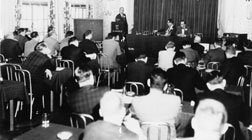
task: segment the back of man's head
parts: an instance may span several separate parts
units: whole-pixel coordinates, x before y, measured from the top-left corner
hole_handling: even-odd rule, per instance
[[[165,71],[161,70],[163,69],[157,68],[153,70],[150,77],[150,87],[152,88],[156,88],[162,90],[166,82],[165,73]]]
[[[87,65],[83,64],[85,65],[80,65],[80,66],[76,68],[75,73],[76,77],[78,78],[79,82],[84,82],[88,80],[93,80],[92,77],[93,79],[93,74],[91,68]],[[91,84],[93,84],[92,82]]]
[[[227,125],[226,125],[228,117],[227,114],[227,112],[223,104],[220,102],[216,100],[212,99],[204,99],[200,101],[198,106],[196,110],[194,118],[192,120],[192,126],[195,132],[195,137],[201,136],[206,137],[208,136],[220,138],[222,134],[224,134],[225,133],[227,129]]]
[[[104,119],[117,118],[118,118],[121,122],[126,112],[125,111],[124,105],[122,99],[122,95],[116,92],[111,91],[107,91],[103,96],[100,101],[100,115],[103,116]]]
[[[67,31],[65,35],[65,39],[67,37],[73,36],[73,31]]]
[[[42,51],[43,49],[48,47],[48,45],[43,41],[39,42],[38,42],[35,47],[34,50],[37,51]]]
[[[77,41],[78,41],[78,38],[74,36],[70,38],[69,38],[68,42],[69,46],[72,42]]]
[[[37,33],[39,32],[35,31],[31,33],[31,38],[35,38],[40,35]]]
[[[245,50],[249,50],[247,49],[252,50],[252,41],[251,40],[247,40],[246,42],[245,40],[243,47],[244,45]]]
[[[225,53],[227,58],[230,58],[236,55],[236,50],[234,46],[230,45],[226,47]]]
[[[19,28],[18,31],[19,34],[26,31],[25,30],[24,28],[23,28]]]
[[[186,56],[184,52],[176,52],[173,59],[175,64],[177,65],[181,63],[185,64],[186,62]]]
[[[137,58],[134,60],[138,61],[142,61],[146,63],[147,63],[148,57],[147,58],[146,54],[139,54]]]

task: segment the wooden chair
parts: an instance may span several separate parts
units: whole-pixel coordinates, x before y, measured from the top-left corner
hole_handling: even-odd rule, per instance
[[[143,83],[139,82],[126,82],[124,86],[123,92],[128,96],[137,96],[139,95],[139,91],[144,91],[145,87]]]
[[[70,121],[71,127],[81,128],[85,128],[87,124],[87,118],[91,120],[92,122],[94,119],[91,115],[87,114],[72,113],[70,117]]]

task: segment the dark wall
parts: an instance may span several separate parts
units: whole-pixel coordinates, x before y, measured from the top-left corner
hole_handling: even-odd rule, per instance
[[[92,30],[93,32],[93,39],[96,41],[102,41],[103,39],[103,20],[99,19],[74,19],[74,33],[76,37],[80,40],[84,39],[83,38],[83,33],[87,30]]]

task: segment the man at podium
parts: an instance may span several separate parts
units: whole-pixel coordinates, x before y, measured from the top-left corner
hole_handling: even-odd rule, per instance
[[[123,27],[122,26],[123,31],[122,32],[124,36],[127,34],[128,34],[128,26],[127,22],[126,15],[124,12],[124,8],[122,7],[120,7],[119,12],[120,13],[116,16],[115,21],[117,23],[121,23]]]

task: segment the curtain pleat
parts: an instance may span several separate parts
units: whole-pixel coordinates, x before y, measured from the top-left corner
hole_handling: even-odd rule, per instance
[[[139,32],[148,31],[152,31],[156,29],[159,29],[166,26],[166,21],[167,23],[168,18],[172,18],[176,26],[180,25],[180,20],[185,20],[187,24],[191,29],[193,33],[203,33],[203,41],[208,42],[213,42],[217,34],[217,20],[218,4],[218,0],[135,0],[134,6],[134,24],[135,30]]]

